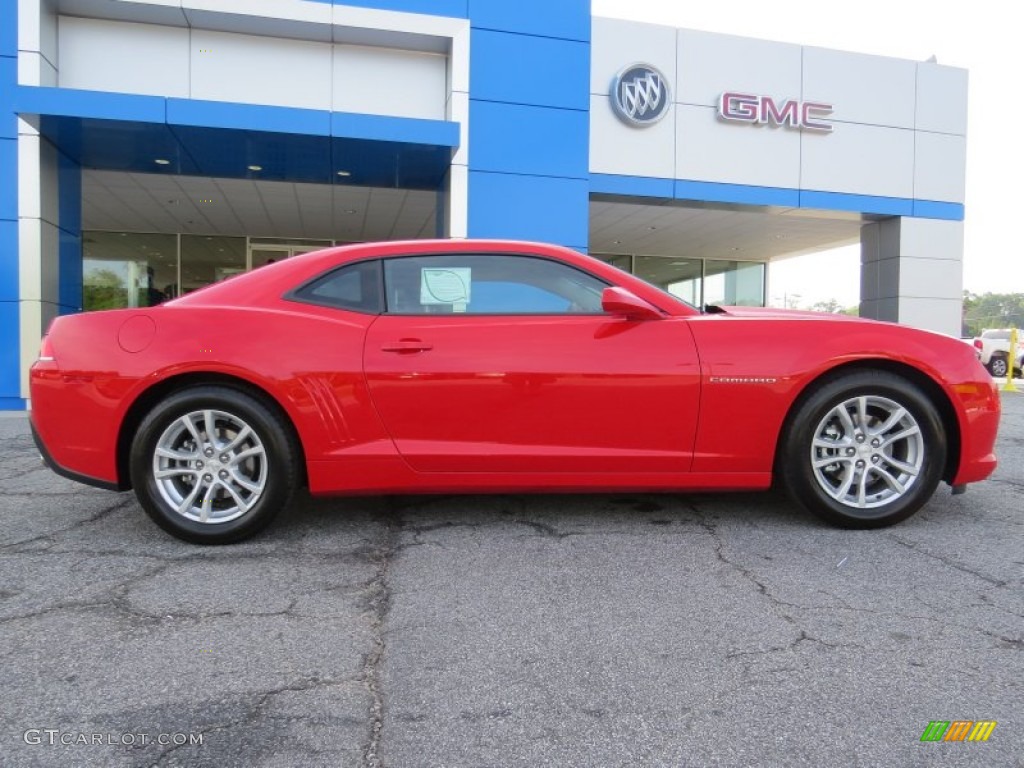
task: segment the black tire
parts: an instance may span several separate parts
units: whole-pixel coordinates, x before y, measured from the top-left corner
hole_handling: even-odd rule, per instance
[[[205,385],[178,391],[156,405],[142,421],[131,444],[130,469],[134,491],[147,514],[164,530],[180,539],[199,544],[227,544],[247,539],[265,528],[290,501],[299,479],[299,454],[290,429],[277,414],[253,396],[227,386]],[[207,425],[212,425],[213,441],[209,440]]]
[[[987,367],[990,373],[994,377],[1001,378],[1007,375],[1008,366],[1006,357],[997,355],[993,355]]]
[[[895,524],[911,516],[932,496],[943,474],[947,451],[947,435],[934,405],[920,388],[904,378],[886,372],[865,370],[824,380],[800,400],[783,437],[776,470],[791,497],[801,506],[830,523],[845,528],[877,528]]]

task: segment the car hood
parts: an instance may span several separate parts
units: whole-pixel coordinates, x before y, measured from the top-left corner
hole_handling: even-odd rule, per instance
[[[767,307],[727,306],[718,306],[712,305],[706,309],[707,314],[722,314],[735,317],[748,317],[760,319],[810,319],[822,321],[851,322],[868,322],[875,323],[880,321],[841,314],[803,310],[782,309]]]

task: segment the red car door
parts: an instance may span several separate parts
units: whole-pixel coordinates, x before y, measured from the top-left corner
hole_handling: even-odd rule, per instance
[[[365,340],[364,365],[372,401],[401,454],[415,470],[425,472],[687,472],[691,463],[699,399],[699,364],[691,333],[684,319],[632,320],[602,314],[598,298],[605,284],[581,272],[563,280],[546,273],[577,269],[556,262],[519,269],[528,275],[520,279],[514,260],[528,257],[482,255],[402,258],[393,270],[385,266],[389,311],[373,321]],[[448,270],[447,280],[472,282],[472,298],[450,307],[429,297],[425,269],[436,277],[439,263]],[[401,272],[412,274],[405,291],[415,299],[403,305]],[[441,295],[452,286],[439,283]],[[597,291],[597,306],[589,297]]]

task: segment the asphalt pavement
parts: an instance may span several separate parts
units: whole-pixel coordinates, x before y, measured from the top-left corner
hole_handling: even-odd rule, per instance
[[[229,547],[204,548],[177,542],[152,525],[131,495],[100,491],[59,478],[40,465],[23,416],[0,416],[0,766],[367,766],[371,768],[608,766],[1024,766],[1024,394],[1005,394],[996,476],[954,497],[945,485],[917,516],[889,530],[835,530],[798,510],[779,494],[502,496],[319,500],[304,499],[257,540]],[[931,721],[996,721],[988,741],[921,742]]]

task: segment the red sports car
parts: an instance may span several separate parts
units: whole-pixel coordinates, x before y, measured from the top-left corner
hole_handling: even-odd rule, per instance
[[[957,491],[992,474],[1000,407],[997,390],[971,348],[955,339],[902,326],[829,315],[746,308],[697,308],[603,262],[561,247],[504,241],[412,241],[338,247],[271,264],[155,307],[78,314],[54,320],[31,372],[32,429],[46,462],[64,476],[109,489],[133,489],[154,522],[180,538],[201,543],[235,542],[262,530],[302,484],[314,495],[385,493],[764,489],[779,480],[804,507],[843,527],[878,527],[904,520],[924,504],[942,479]]]

